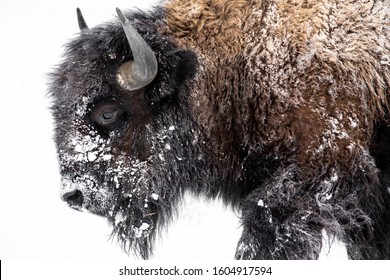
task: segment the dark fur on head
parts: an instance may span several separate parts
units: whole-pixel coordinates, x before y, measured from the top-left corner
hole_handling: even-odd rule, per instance
[[[52,77],[53,113],[56,125],[56,139],[62,178],[63,197],[74,209],[83,209],[108,218],[125,250],[133,249],[143,258],[149,258],[156,232],[169,222],[183,193],[187,191],[211,198],[220,197],[240,212],[244,232],[237,246],[236,259],[317,259],[321,250],[323,230],[345,242],[350,259],[390,259],[390,136],[389,121],[390,49],[390,12],[384,1],[350,0],[337,4],[333,1],[220,0],[202,1],[171,0],[149,13],[136,12],[126,14],[130,21],[156,54],[159,70],[154,81],[142,88],[131,92],[121,87],[116,77],[118,68],[133,57],[120,23],[109,23],[90,29],[86,29],[67,46],[64,62],[58,66]]]
[[[159,65],[159,72],[154,82],[142,89],[134,92],[127,92],[119,87],[115,79],[116,71],[121,63],[131,59],[132,55],[122,29],[119,23],[109,23],[83,32],[67,46],[65,55],[66,59],[52,75],[51,93],[54,102],[52,108],[56,126],[56,141],[59,152],[59,158],[65,193],[75,188],[82,192],[83,200],[82,207],[93,213],[107,217],[113,226],[113,231],[126,250],[135,249],[144,259],[149,256],[157,227],[162,226],[169,220],[182,193],[179,187],[204,188],[207,184],[204,174],[195,171],[198,165],[203,165],[205,160],[194,154],[194,125],[189,116],[187,102],[188,80],[192,78],[196,71],[197,63],[195,55],[188,51],[178,49],[165,37],[155,35],[160,16],[158,12],[152,15],[138,13],[128,15],[140,33],[156,52]],[[112,127],[105,127],[95,123],[91,116],[96,108],[111,103],[125,111],[118,122]],[[81,204],[72,206],[81,209]],[[169,163],[169,172],[165,169]]]

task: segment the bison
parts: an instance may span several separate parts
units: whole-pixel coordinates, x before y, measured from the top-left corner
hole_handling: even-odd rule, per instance
[[[390,129],[389,125],[390,45],[390,7],[388,1],[374,0],[288,0],[169,0],[146,12],[117,10],[118,19],[89,29],[78,9],[80,33],[67,44],[64,59],[51,74],[50,92],[55,123],[55,137],[61,176],[61,196],[71,207],[106,217],[124,249],[134,251],[142,258],[150,257],[156,235],[171,219],[185,191],[212,199],[218,197],[239,211],[243,230],[235,255],[235,259],[317,259],[321,250],[323,230],[344,242],[351,259],[390,259]]]

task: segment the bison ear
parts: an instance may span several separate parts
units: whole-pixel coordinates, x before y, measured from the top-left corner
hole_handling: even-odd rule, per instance
[[[197,71],[198,63],[197,57],[195,53],[191,51],[185,50],[180,50],[182,51],[177,51],[176,54],[179,58],[179,62],[177,66],[176,65],[175,74],[176,80],[178,83],[182,83],[194,77]]]

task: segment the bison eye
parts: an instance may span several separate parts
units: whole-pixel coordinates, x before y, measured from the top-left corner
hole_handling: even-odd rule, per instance
[[[125,113],[125,112],[124,108],[120,105],[116,103],[112,102],[108,102],[110,103],[101,103],[96,105],[91,111],[90,117],[91,117],[92,122],[93,122],[102,127],[107,128],[113,128],[122,120]]]

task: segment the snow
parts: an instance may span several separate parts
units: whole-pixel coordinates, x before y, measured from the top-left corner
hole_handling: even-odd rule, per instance
[[[257,205],[261,207],[264,207],[264,201],[261,199],[259,200]]]
[[[0,89],[2,96],[2,134],[0,138],[1,169],[0,187],[1,191],[0,200],[0,259],[14,259],[18,260],[107,259],[128,261],[130,257],[123,253],[115,241],[109,241],[111,230],[104,219],[93,215],[72,210],[62,202],[59,195],[60,179],[53,136],[53,126],[49,108],[50,104],[49,99],[45,96],[47,88],[47,74],[60,60],[63,45],[78,32],[75,8],[80,7],[89,26],[113,19],[116,6],[123,8],[136,6],[142,9],[157,1],[139,1],[119,0],[114,3],[107,1],[95,1],[1,0],[0,5],[0,25],[2,37],[0,52],[3,56],[0,65],[1,80]],[[181,208],[180,215],[157,245],[155,259],[232,259],[241,231],[237,215],[223,207],[221,201],[207,202],[187,197]],[[87,141],[75,149],[82,151],[89,149]],[[87,159],[91,161],[96,160],[96,152],[87,155]],[[123,216],[117,213],[116,223],[122,222]],[[143,223],[138,230],[145,231],[149,225]],[[152,194],[150,199],[159,200],[158,194]],[[172,126],[167,129],[172,132],[176,128]],[[108,155],[104,160],[111,160]]]
[[[125,220],[125,217],[122,212],[118,212],[115,217],[115,225],[117,225]]]

